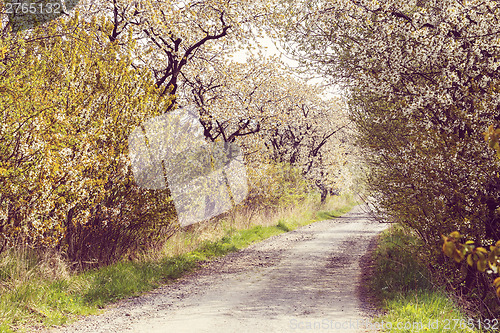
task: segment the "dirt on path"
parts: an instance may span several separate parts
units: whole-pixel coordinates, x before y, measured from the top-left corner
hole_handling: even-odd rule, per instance
[[[243,250],[204,264],[200,270],[145,295],[122,301],[106,310],[102,315],[89,317],[66,327],[61,327],[49,332],[136,332],[140,333],[179,332],[229,332],[233,333],[286,332],[373,332],[369,315],[369,307],[361,300],[358,287],[362,276],[360,260],[366,252],[371,241],[386,225],[373,220],[361,205],[341,218],[318,222],[255,244]]]

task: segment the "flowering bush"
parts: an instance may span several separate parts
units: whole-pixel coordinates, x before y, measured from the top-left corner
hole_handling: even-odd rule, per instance
[[[357,138],[369,165],[368,186],[380,209],[394,220],[415,231],[435,254],[431,263],[437,263],[441,259],[441,230],[456,230],[478,245],[468,261],[477,267],[486,268],[479,244],[492,244],[500,238],[500,179],[498,175],[498,160],[492,159],[492,151],[485,149],[481,134],[490,124],[500,120],[500,60],[500,5],[498,1],[480,0],[461,1],[447,0],[406,1],[392,0],[379,1],[365,0],[355,1],[341,0],[310,1],[289,1],[282,7],[285,14],[276,16],[281,36],[288,46],[288,50],[310,68],[321,71],[334,84],[341,86],[349,100],[351,117],[358,131]],[[450,240],[446,242],[445,252],[457,260],[466,254]],[[474,285],[483,283],[468,269],[465,279],[467,293],[476,289]],[[443,266],[431,265],[436,271]]]
[[[17,239],[33,247],[56,247],[64,251],[70,259],[81,261],[96,260],[106,262],[120,256],[123,249],[144,246],[163,230],[169,229],[175,214],[167,193],[143,191],[134,185],[128,165],[127,136],[143,120],[161,112],[169,103],[169,98],[161,98],[149,75],[132,70],[130,56],[118,52],[117,45],[108,41],[95,27],[95,22],[85,22],[76,16],[70,20],[0,39],[0,90],[0,113],[2,117],[0,128],[0,233],[4,247]]]
[[[289,52],[296,55],[304,64],[322,72],[335,84],[342,86],[349,100],[351,117],[357,128],[359,143],[370,166],[369,187],[380,204],[379,208],[395,219],[416,230],[426,242],[436,248],[440,241],[440,231],[447,228],[456,229],[471,238],[489,240],[500,238],[500,221],[495,216],[495,210],[500,204],[498,197],[497,161],[491,159],[492,153],[484,149],[484,143],[480,133],[493,121],[500,118],[499,77],[499,51],[500,5],[497,1],[477,0],[463,2],[447,0],[409,1],[360,1],[332,0],[328,1],[290,1],[283,21],[277,15],[281,36],[287,43]]]

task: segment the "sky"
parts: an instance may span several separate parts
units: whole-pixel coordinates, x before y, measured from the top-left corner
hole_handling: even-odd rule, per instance
[[[280,45],[272,39],[268,37],[258,38],[256,47],[262,51],[265,56],[277,56],[284,64],[293,69],[299,67],[299,62],[286,54],[282,47],[278,46]],[[326,90],[325,92],[324,99],[328,99],[336,97],[340,95],[338,87],[334,87],[323,78],[319,74],[312,78],[307,78],[307,82],[311,84],[317,84],[326,86]],[[248,56],[248,50],[244,49],[234,54],[232,60],[242,63],[245,63]],[[304,78],[304,75],[299,77]]]

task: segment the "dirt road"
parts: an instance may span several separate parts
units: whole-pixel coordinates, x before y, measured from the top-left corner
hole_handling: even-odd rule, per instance
[[[361,274],[360,259],[366,252],[370,240],[387,226],[373,220],[358,206],[348,214],[338,219],[318,222],[291,232],[274,237],[243,250],[207,264],[200,270],[170,285],[160,288],[149,294],[124,301],[109,309],[102,315],[89,317],[68,327],[58,329],[51,332],[137,332],[141,333],[178,332],[238,332],[374,332],[373,327],[368,326],[369,319],[357,289]]]

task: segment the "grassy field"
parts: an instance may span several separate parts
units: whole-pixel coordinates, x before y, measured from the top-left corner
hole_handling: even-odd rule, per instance
[[[242,249],[253,243],[297,228],[313,222],[338,216],[349,211],[356,204],[353,196],[346,195],[331,198],[320,208],[315,197],[296,206],[273,212],[239,212],[219,221],[199,224],[170,238],[160,251],[141,254],[134,258],[98,269],[77,273],[71,273],[66,263],[55,253],[37,256],[22,248],[0,256],[0,332],[11,332],[15,331],[28,332],[37,327],[44,327],[63,324],[75,320],[78,316],[98,313],[106,304],[151,290],[178,277],[198,267],[199,262]]]
[[[375,323],[384,332],[479,332],[455,303],[442,289],[432,283],[430,274],[425,266],[419,263],[416,257],[409,249],[419,245],[417,239],[396,224],[382,233],[373,256],[374,262],[374,273],[369,284],[369,289],[378,300],[384,314],[375,319]]]

